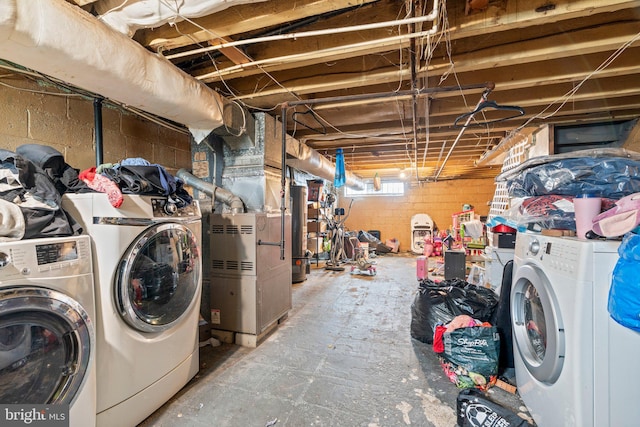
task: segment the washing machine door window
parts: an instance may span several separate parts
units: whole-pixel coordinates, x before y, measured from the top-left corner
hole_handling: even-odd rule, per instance
[[[135,329],[144,332],[159,332],[169,329],[191,309],[196,297],[200,281],[201,262],[196,237],[185,225],[174,223],[164,223],[151,226],[133,242],[121,260],[115,288],[117,302],[124,320]]]
[[[71,404],[83,383],[86,371],[91,361],[91,344],[94,338],[94,334],[88,315],[76,301],[63,294],[48,289],[31,287],[16,287],[0,291],[0,404]]]
[[[555,295],[547,277],[542,271],[531,265],[524,265],[517,269],[514,278],[511,295],[511,306],[512,322],[515,344],[529,372],[538,380],[544,383],[553,384],[558,378],[562,370],[565,352],[564,330],[561,315]]]

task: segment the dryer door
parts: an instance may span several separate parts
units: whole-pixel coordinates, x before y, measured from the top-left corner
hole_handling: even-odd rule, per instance
[[[179,223],[162,223],[151,226],[138,236],[125,253],[121,261],[115,287],[117,305],[124,320],[135,329],[144,332],[159,332],[169,329],[194,307],[199,291],[201,276],[201,261],[196,238],[189,228]]]
[[[94,332],[87,313],[76,301],[63,294],[48,289],[33,287],[17,287],[0,290],[0,404],[72,404],[83,382],[92,357],[92,345],[94,338]]]
[[[552,384],[557,380],[562,370],[565,352],[565,345],[564,328],[558,303],[548,278],[542,271],[534,266],[525,264],[515,271],[511,294],[511,311],[513,332],[515,344],[528,371],[538,380],[544,383]]]

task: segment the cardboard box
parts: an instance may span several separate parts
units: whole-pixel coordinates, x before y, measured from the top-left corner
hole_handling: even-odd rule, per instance
[[[314,219],[319,217],[319,213],[320,213],[318,208],[316,208],[309,206],[307,212],[307,218],[310,219]]]
[[[327,226],[326,222],[322,221],[309,221],[307,225],[307,230],[309,234],[314,233],[322,233],[326,232]]]

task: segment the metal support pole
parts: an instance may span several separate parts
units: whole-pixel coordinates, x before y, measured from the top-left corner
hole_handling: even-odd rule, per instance
[[[285,214],[286,208],[285,204],[286,200],[285,198],[286,192],[286,137],[287,135],[286,131],[287,121],[287,103],[283,103],[281,108],[282,116],[282,136],[281,159],[281,204],[280,208],[281,214],[281,231],[280,254],[280,259],[285,260]]]
[[[102,106],[103,98],[98,97],[93,99],[94,113],[94,119],[95,141],[95,148],[96,166],[102,165],[103,161],[103,135],[102,112]]]

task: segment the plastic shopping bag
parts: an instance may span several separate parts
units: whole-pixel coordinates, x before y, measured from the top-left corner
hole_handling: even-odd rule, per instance
[[[496,327],[490,326],[472,326],[460,328],[444,333],[443,337],[444,345],[444,351],[441,355],[441,364],[446,374],[452,382],[461,388],[469,388],[476,387],[485,390],[494,385],[497,379],[500,348],[500,338]]]

